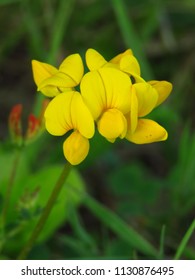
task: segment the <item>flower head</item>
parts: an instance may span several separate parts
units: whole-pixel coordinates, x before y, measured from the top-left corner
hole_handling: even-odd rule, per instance
[[[44,94],[50,97],[54,97],[48,106],[45,112],[45,127],[51,135],[61,136],[72,130],[70,135],[64,140],[63,149],[64,155],[69,162],[74,165],[81,163],[86,157],[89,151],[89,139],[93,137],[95,131],[94,122],[96,123],[99,133],[109,141],[113,142],[118,138],[125,138],[133,143],[140,144],[162,141],[167,139],[167,132],[162,126],[146,117],[152,110],[166,100],[172,89],[171,83],[164,81],[158,81],[154,80],[146,82],[141,76],[140,66],[132,51],[129,49],[108,61],[99,53],[93,49],[88,49],[86,53],[86,63],[90,71],[83,76],[84,72],[83,63],[80,55],[74,54],[67,57],[61,64],[58,69],[51,65],[33,60],[32,63],[34,80],[39,90]],[[74,89],[80,84],[80,93]]]

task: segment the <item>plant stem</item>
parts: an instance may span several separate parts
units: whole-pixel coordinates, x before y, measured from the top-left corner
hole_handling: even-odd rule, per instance
[[[26,244],[22,251],[20,253],[18,257],[18,260],[25,260],[28,255],[39,235],[44,226],[57,198],[61,190],[64,185],[64,183],[68,176],[71,169],[71,166],[68,162],[64,167],[64,168],[55,186],[47,203],[39,220],[29,240]]]

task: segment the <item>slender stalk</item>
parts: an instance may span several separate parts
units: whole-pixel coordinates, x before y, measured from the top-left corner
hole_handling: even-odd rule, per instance
[[[6,222],[7,212],[9,208],[9,206],[12,190],[14,184],[15,176],[16,178],[16,173],[20,157],[20,150],[16,150],[15,158],[14,159],[12,168],[9,180],[6,191],[5,196],[4,205],[2,211],[2,221],[3,229]]]
[[[39,220],[33,231],[31,236],[29,240],[21,252],[18,257],[18,260],[21,260],[26,259],[26,258],[31,250],[44,226],[57,198],[61,190],[64,185],[64,183],[68,176],[71,169],[71,166],[68,162],[64,167],[64,168],[55,186],[47,203]]]
[[[187,244],[187,243],[189,240],[195,229],[195,219],[194,219],[187,231],[184,236],[178,248],[174,257],[174,260],[176,260],[180,259],[181,256]]]

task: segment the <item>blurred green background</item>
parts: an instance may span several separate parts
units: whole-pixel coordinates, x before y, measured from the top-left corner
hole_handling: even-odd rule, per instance
[[[147,259],[154,258],[171,259],[176,258],[195,259],[194,213],[195,209],[195,136],[194,132],[195,120],[194,104],[195,100],[195,2],[191,0],[120,0],[33,0],[0,0],[0,183],[0,210],[3,204],[5,189],[8,183],[14,160],[15,152],[10,140],[8,126],[8,118],[11,108],[18,103],[23,104],[23,126],[26,127],[27,117],[31,111],[38,114],[42,97],[38,94],[32,77],[31,60],[36,59],[58,66],[67,55],[78,52],[84,57],[86,50],[91,47],[96,49],[108,60],[117,54],[131,47],[141,66],[142,76],[146,79],[167,80],[173,83],[173,92],[167,101],[151,114],[151,118],[162,124],[169,131],[169,137],[166,142],[137,146],[126,141],[118,141],[114,144],[109,143],[97,134],[91,142],[91,149],[88,157],[77,169],[72,171],[67,188],[62,193],[44,232],[28,258],[35,259]],[[2,245],[1,258],[15,258],[27,239],[56,180],[65,161],[62,152],[63,137],[53,137],[45,133],[36,141],[22,150],[13,187],[13,192],[6,230],[7,236],[0,239]],[[77,190],[70,191],[73,185]]]

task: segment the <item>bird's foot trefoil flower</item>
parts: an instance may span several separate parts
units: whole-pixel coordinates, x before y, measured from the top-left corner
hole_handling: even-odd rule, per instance
[[[51,65],[33,60],[32,63],[34,79],[39,91],[45,95],[53,98],[45,112],[45,125],[48,132],[53,135],[60,136],[66,134],[69,130],[71,133],[64,142],[63,147],[64,156],[71,164],[75,165],[81,163],[86,157],[89,151],[89,139],[93,137],[95,130],[95,123],[99,133],[109,141],[113,143],[117,138],[126,139],[131,142],[138,144],[143,144],[166,140],[168,136],[167,132],[161,125],[146,116],[167,99],[172,89],[172,84],[166,81],[145,81],[141,76],[141,70],[138,61],[131,50],[129,49],[108,61],[99,53],[93,49],[88,49],[86,53],[86,61],[89,71],[84,74],[84,69],[82,60],[79,54],[74,54],[67,57],[57,69]],[[75,90],[75,86],[80,86],[80,92]]]

